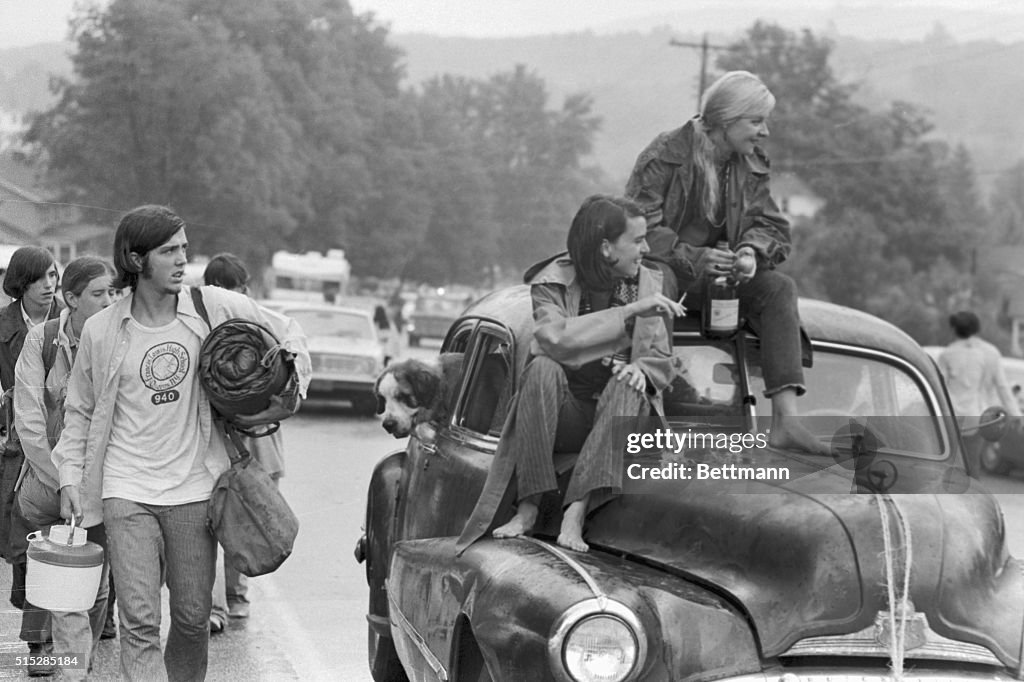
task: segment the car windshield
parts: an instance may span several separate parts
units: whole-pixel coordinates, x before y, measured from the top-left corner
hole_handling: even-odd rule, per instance
[[[373,339],[373,329],[369,317],[358,313],[348,313],[343,311],[323,310],[298,309],[283,311],[289,316],[294,319],[309,337],[337,337],[355,339]]]
[[[827,441],[852,423],[870,425],[889,449],[920,458],[939,459],[944,458],[943,420],[936,416],[934,402],[918,380],[903,367],[874,357],[831,350],[815,350],[813,367],[804,369],[807,392],[798,403],[805,424],[814,434]],[[665,396],[665,412],[668,417],[715,419],[743,414],[745,402],[753,402],[759,419],[767,421],[771,414],[771,401],[764,397],[764,382],[760,351],[748,348],[746,360],[749,385],[749,399],[741,388],[738,359],[728,344],[676,346],[675,352],[684,369]]]

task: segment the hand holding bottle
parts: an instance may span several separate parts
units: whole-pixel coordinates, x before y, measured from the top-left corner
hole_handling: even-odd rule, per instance
[[[735,266],[736,260],[736,255],[730,250],[726,244],[722,243],[716,247],[707,249],[705,257],[705,267],[707,274],[714,276],[718,276],[730,274]]]

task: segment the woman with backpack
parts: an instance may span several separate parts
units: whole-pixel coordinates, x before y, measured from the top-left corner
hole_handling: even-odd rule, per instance
[[[113,268],[106,260],[93,256],[83,256],[71,262],[63,273],[62,292],[66,307],[57,318],[30,328],[15,368],[15,423],[29,467],[18,493],[17,503],[24,517],[35,530],[62,523],[57,469],[49,456],[63,429],[64,403],[67,384],[83,327],[89,317],[110,305],[116,292],[112,286]],[[87,612],[51,612],[54,654],[76,654],[87,659],[63,670],[64,679],[84,679],[104,626],[107,608],[108,564],[106,560],[106,540],[102,518],[87,514],[81,525],[87,530],[87,538],[104,548],[105,553],[100,585],[93,607]]]

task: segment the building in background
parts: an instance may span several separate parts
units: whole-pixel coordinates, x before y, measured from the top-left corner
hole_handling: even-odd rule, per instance
[[[54,201],[56,194],[39,181],[37,172],[15,148],[0,149],[0,246],[20,247],[26,245],[38,245],[49,249],[60,263],[66,263],[85,252],[108,254],[112,249],[113,225],[99,225],[84,219],[79,208]],[[8,250],[0,248],[0,257],[7,254],[0,264],[5,269],[9,255]]]

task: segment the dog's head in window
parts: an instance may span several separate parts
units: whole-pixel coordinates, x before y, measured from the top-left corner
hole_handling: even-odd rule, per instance
[[[439,423],[446,419],[451,398],[461,372],[462,353],[443,354],[430,363],[412,358],[389,364],[377,379],[374,390],[378,403],[378,413],[382,418],[382,427],[396,438],[405,438],[415,431],[421,435],[416,426],[432,422]]]

